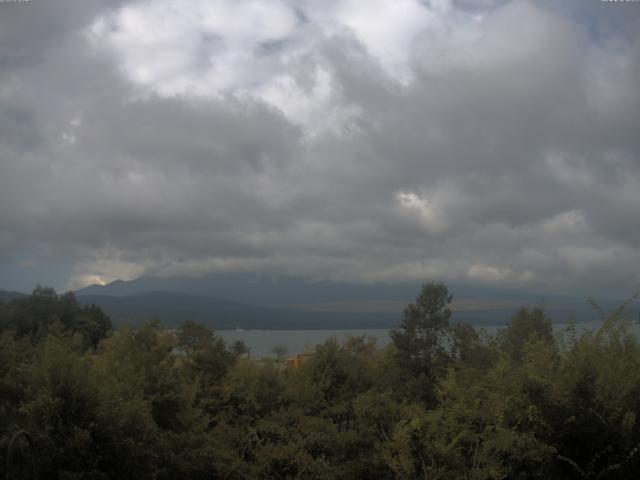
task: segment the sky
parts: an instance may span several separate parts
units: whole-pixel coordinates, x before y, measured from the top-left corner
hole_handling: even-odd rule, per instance
[[[431,279],[542,291],[631,293],[640,289],[640,2],[448,0],[83,0],[0,2],[0,289],[30,291],[37,282],[64,289],[144,276],[203,275],[214,272],[254,272],[362,282],[422,281]]]

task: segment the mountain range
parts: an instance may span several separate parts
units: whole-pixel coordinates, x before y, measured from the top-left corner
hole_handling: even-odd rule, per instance
[[[415,283],[364,283],[315,280],[289,275],[263,275],[249,273],[215,274],[199,277],[145,277],[130,281],[117,280],[106,285],[94,285],[75,291],[80,301],[97,303],[115,317],[155,317],[165,321],[174,322],[189,318],[202,321],[216,328],[262,328],[266,329],[343,328],[389,328],[395,326],[401,318],[404,307],[416,298],[421,286]],[[505,324],[519,306],[542,305],[555,322],[563,322],[574,316],[579,321],[592,321],[598,318],[598,313],[579,296],[534,293],[465,284],[448,285],[454,297],[452,308],[454,321],[468,321],[477,325]],[[621,303],[621,299],[597,299],[605,310],[612,310]]]
[[[97,304],[113,318],[116,324],[137,323],[146,319],[155,318],[168,325],[175,325],[185,320],[196,320],[216,329],[324,329],[393,328],[400,321],[404,307],[414,300],[421,287],[416,283],[374,284],[311,280],[301,277],[282,275],[272,276],[242,273],[229,274],[214,274],[201,277],[174,277],[170,278],[146,277],[129,281],[117,280],[105,285],[92,285],[74,292],[81,304]],[[519,306],[542,305],[554,322],[563,322],[574,316],[577,321],[593,321],[599,318],[598,313],[581,298],[576,296],[540,294],[462,284],[448,286],[454,296],[452,321],[469,321],[478,326],[506,324]],[[622,303],[622,299],[597,299],[604,310],[612,310]],[[0,291],[0,299],[6,301],[24,294]]]
[[[22,297],[27,295],[21,292],[0,290],[0,301],[7,302],[8,302],[16,298]]]

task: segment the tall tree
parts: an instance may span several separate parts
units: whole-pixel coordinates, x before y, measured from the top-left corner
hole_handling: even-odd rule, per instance
[[[515,359],[521,359],[525,345],[532,342],[541,341],[548,343],[552,342],[553,338],[553,330],[551,321],[546,315],[543,309],[539,307],[530,308],[522,307],[513,315],[510,323],[507,328],[501,335],[505,350],[509,352]]]
[[[397,359],[401,367],[410,376],[407,380],[414,388],[415,392],[421,399],[430,403],[435,400],[433,385],[437,371],[445,356],[444,341],[449,332],[449,320],[451,316],[451,311],[449,307],[452,297],[444,283],[431,281],[423,284],[422,290],[414,303],[409,304],[404,311],[404,315],[399,327],[391,331],[391,337],[397,350]]]

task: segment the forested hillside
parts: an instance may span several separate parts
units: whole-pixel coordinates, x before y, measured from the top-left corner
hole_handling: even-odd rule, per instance
[[[296,368],[281,360],[257,361],[248,358],[243,344],[228,345],[211,330],[189,321],[173,332],[165,330],[157,323],[113,329],[109,318],[97,307],[79,305],[72,294],[58,295],[50,289],[37,288],[31,296],[0,304],[0,452],[4,457],[9,437],[22,428],[32,435],[40,478],[81,479],[508,479],[635,479],[640,468],[640,343],[630,332],[631,319],[622,307],[605,318],[599,330],[578,335],[572,324],[556,336],[543,309],[516,310],[509,325],[493,337],[464,323],[452,324],[448,288],[440,283],[426,283],[415,302],[408,305],[387,349],[381,350],[368,338],[351,338],[343,343],[330,340],[319,346]],[[28,469],[30,452],[26,447],[16,454],[15,469]],[[6,459],[0,457],[0,477],[4,479]]]

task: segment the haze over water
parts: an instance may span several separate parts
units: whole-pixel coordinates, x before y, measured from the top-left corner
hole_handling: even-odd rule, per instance
[[[276,347],[284,347],[287,356],[292,356],[296,354],[312,351],[314,347],[332,337],[340,341],[350,336],[365,336],[375,338],[377,347],[383,348],[390,343],[389,329],[360,329],[358,330],[222,330],[217,332],[229,343],[242,339],[249,348],[252,358],[277,357],[273,350]],[[601,326],[602,322],[576,323],[576,332],[580,334],[587,331],[594,331]],[[487,333],[494,334],[500,329],[505,328],[505,325],[491,325],[482,327]],[[555,334],[561,333],[569,325],[565,323],[553,324]],[[633,331],[636,335],[640,335],[640,324],[636,323],[633,326]]]

